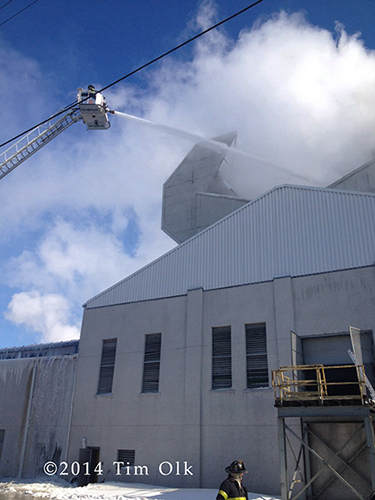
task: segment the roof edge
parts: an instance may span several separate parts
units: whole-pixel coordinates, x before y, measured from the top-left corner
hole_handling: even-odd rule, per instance
[[[320,272],[312,272],[305,274],[300,274],[288,276],[292,279],[297,279],[312,276],[326,275],[327,274],[350,271],[361,269],[375,268],[375,264],[371,264],[369,265],[359,266],[342,268],[322,271]],[[143,299],[138,299],[133,301],[125,302],[119,302],[111,304],[94,306],[88,309],[100,309],[108,307],[119,306],[130,304],[134,304],[152,301],[185,297],[187,296],[187,292],[183,294],[172,295],[168,295],[160,297],[149,298]],[[218,288],[211,288],[203,289],[204,292],[214,292],[214,291],[248,286],[255,285],[259,285],[273,282],[278,279],[285,277],[286,276],[275,276],[274,278],[265,280],[255,281],[232,285],[229,285]]]
[[[369,161],[361,166],[345,175],[337,180],[330,184],[327,188],[333,188],[337,185],[345,181],[359,172],[365,169],[375,162],[375,158],[373,158],[373,159]]]
[[[297,189],[306,191],[329,192],[340,194],[359,196],[366,196],[375,198],[375,193],[354,191],[339,189],[319,187],[309,186],[304,186],[289,184],[283,184],[274,187],[245,204],[217,221],[185,241],[179,244],[161,256],[152,261],[128,276],[122,279],[113,285],[93,297],[85,302],[81,307],[87,307],[89,303],[94,301],[105,294],[113,290],[124,282],[129,280],[170,255],[171,254],[207,232],[211,230],[228,219],[234,216],[241,211],[247,209],[248,206],[256,203],[274,192],[286,189]]]

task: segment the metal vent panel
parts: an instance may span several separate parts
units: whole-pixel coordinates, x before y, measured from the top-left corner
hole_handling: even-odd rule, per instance
[[[112,388],[114,372],[116,352],[117,343],[117,339],[111,339],[107,340],[103,340],[102,353],[100,369],[99,377],[98,390],[97,394],[106,394],[112,392]]]
[[[150,334],[146,335],[145,345],[144,364],[142,392],[147,393],[153,392],[157,393],[159,390],[160,362],[161,354],[161,332],[156,334]]]
[[[247,378],[247,388],[266,387],[269,385],[268,370],[266,328],[266,323],[258,323],[256,324],[249,324],[245,325],[246,341],[246,356]]]
[[[122,462],[125,464],[121,467],[128,467],[126,466],[133,467],[135,464],[135,450],[123,449],[119,449],[118,452],[117,456],[117,460],[118,462]]]
[[[232,371],[231,348],[231,326],[225,327],[217,327],[212,329],[212,389],[227,389],[232,387]]]

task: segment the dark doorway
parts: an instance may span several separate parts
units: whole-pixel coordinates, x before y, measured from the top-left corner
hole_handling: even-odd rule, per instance
[[[5,430],[4,429],[0,429],[0,461],[1,459],[1,458],[3,446],[5,434]]]
[[[90,464],[89,468],[90,474],[89,483],[97,483],[98,481],[98,471],[100,470],[100,466],[98,466],[99,462],[100,452],[100,447],[88,447],[88,450],[90,450]]]
[[[328,396],[360,396],[361,393],[360,388],[360,382],[358,378],[358,374],[357,370],[355,366],[351,366],[347,367],[334,367],[330,370],[328,366],[325,370],[325,375],[327,384],[327,388]]]

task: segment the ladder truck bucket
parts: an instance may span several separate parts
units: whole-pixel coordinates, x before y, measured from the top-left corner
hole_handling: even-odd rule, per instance
[[[110,123],[108,119],[108,113],[115,113],[109,110],[104,97],[101,93],[96,91],[94,87],[90,85],[86,91],[79,87],[77,97],[78,103],[73,107],[69,107],[67,113],[63,110],[54,115],[49,119],[28,132],[6,150],[0,154],[0,179],[1,179],[23,162],[38,151],[73,124],[81,120],[86,124],[88,130],[105,130],[110,127]],[[65,112],[61,117],[59,116]]]
[[[82,117],[83,121],[86,125],[88,130],[106,130],[111,126],[107,114],[109,110],[104,97],[101,93],[94,90],[84,90],[79,87],[77,96],[78,104]]]

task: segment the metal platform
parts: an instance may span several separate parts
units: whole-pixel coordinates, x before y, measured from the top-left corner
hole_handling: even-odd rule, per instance
[[[272,372],[272,383],[274,390],[276,406],[337,405],[351,405],[355,404],[362,405],[368,403],[365,374],[363,365],[354,365],[324,366],[320,364],[308,365],[286,366]]]
[[[375,409],[366,392],[363,365],[344,365],[336,367],[325,367],[321,365],[301,365],[284,367],[273,372],[273,385],[275,393],[275,405],[278,409],[278,426],[281,482],[281,500],[288,500],[350,500],[357,499],[366,500],[375,488],[375,440],[373,424]],[[337,377],[332,375],[335,368]]]

